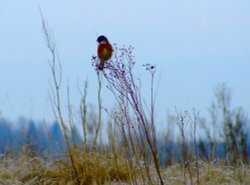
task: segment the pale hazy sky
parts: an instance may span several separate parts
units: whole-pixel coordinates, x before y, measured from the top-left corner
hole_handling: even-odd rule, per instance
[[[1,115],[8,119],[14,120],[21,116],[38,120],[52,120],[53,116],[48,97],[49,81],[52,81],[48,63],[49,53],[45,45],[41,27],[41,20],[38,7],[40,6],[52,32],[55,38],[63,69],[64,88],[69,80],[74,111],[77,112],[80,96],[76,87],[82,86],[85,80],[89,79],[89,85],[87,101],[97,105],[97,84],[96,75],[91,64],[91,57],[96,51],[96,37],[100,34],[106,35],[112,43],[118,44],[118,46],[131,45],[135,47],[134,53],[137,61],[135,73],[142,77],[143,92],[147,98],[149,87],[147,74],[141,66],[145,63],[151,63],[157,65],[157,74],[160,79],[157,101],[158,119],[164,120],[167,110],[174,113],[175,106],[181,109],[195,108],[201,111],[200,114],[206,114],[206,110],[212,101],[214,87],[219,83],[225,82],[233,89],[233,106],[243,106],[249,113],[250,105],[250,0],[244,0],[129,0],[125,1],[117,0],[74,0],[70,1],[54,0],[27,0],[23,1],[12,0],[0,2],[0,109]],[[104,86],[103,91],[103,105],[111,108],[113,104],[110,92]],[[66,90],[65,87],[62,91],[62,98],[66,109]]]

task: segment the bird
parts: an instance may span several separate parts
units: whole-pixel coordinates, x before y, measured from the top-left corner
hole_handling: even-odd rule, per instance
[[[113,50],[112,46],[109,42],[107,38],[107,37],[103,36],[105,35],[100,35],[97,39],[97,41],[99,44],[97,48],[97,54],[100,61],[100,64],[98,65],[98,69],[102,71],[106,62],[112,57]]]

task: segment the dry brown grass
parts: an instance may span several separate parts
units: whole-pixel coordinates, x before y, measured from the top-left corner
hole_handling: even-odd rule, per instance
[[[29,184],[31,185],[35,184],[54,185],[70,185],[77,184],[77,180],[69,160],[67,156],[63,156],[55,160],[49,160],[46,162],[39,157],[28,157],[27,153],[24,153],[14,158],[8,158],[2,157],[0,164],[0,184],[9,185]],[[89,152],[89,153],[78,150],[74,150],[74,155],[76,162],[76,166],[81,184],[86,185],[97,185],[101,184],[105,185],[114,184],[118,185],[133,184],[131,181],[131,173],[125,157],[122,152],[116,158],[107,152],[102,154]],[[237,185],[245,185],[250,184],[250,166],[241,164],[235,167],[231,166],[226,166],[222,163],[214,164],[206,162],[202,162],[200,165],[200,183],[203,185],[230,184]],[[167,168],[161,169],[163,175],[164,183],[171,185],[177,185],[184,184],[184,179],[181,165],[176,164]],[[140,177],[144,172],[135,166],[133,173],[138,179],[137,184],[142,184]],[[157,179],[157,174],[152,174],[154,184],[158,184]],[[192,169],[195,180],[195,166]]]
[[[246,174],[250,174],[250,166],[248,165],[241,165],[236,167],[230,166],[226,166],[222,163],[218,164],[213,164],[206,162],[202,162],[204,163],[200,163],[200,184],[205,185],[232,184],[233,185],[243,184],[245,185],[250,184],[250,176]],[[179,165],[174,165],[174,166],[168,168],[168,169],[164,170],[164,179],[167,180],[167,184],[174,184],[172,185],[184,184],[184,179],[182,169]],[[193,169],[194,180],[195,178],[195,169]],[[190,182],[186,183],[190,185]]]
[[[50,160],[46,162],[40,158],[33,157],[32,159],[25,154],[21,154],[18,158],[7,159],[3,158],[0,163],[0,184],[60,184],[64,185],[69,184],[77,184],[77,178],[75,177],[73,169],[67,156],[63,156],[58,159],[54,160]],[[78,150],[74,150],[75,164],[79,175],[80,183],[85,185],[98,184],[102,184],[114,182],[118,181],[123,182],[121,181],[130,182],[130,174],[126,159],[122,154],[117,157],[115,161],[113,156],[108,154],[101,154],[89,152],[89,153]],[[135,173],[139,174],[139,170]]]

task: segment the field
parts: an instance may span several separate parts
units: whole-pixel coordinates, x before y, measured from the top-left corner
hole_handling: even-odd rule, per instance
[[[63,139],[59,141],[52,137],[56,135],[47,133],[46,145],[39,144],[38,133],[34,134],[35,126],[31,127],[32,132],[24,132],[24,141],[18,146],[5,148],[0,160],[0,184],[7,185],[32,184],[55,185],[81,185],[106,185],[111,184],[120,185],[124,184],[135,185],[162,185],[166,184],[173,185],[213,185],[220,184],[245,185],[250,184],[249,148],[246,113],[240,108],[230,108],[231,95],[226,84],[219,85],[215,93],[215,98],[210,109],[211,121],[205,121],[196,110],[188,111],[175,111],[173,127],[178,131],[178,138],[171,138],[171,133],[174,129],[165,132],[164,136],[160,137],[156,131],[155,110],[155,103],[156,95],[155,82],[156,66],[149,64],[144,65],[146,74],[150,77],[149,87],[150,97],[144,101],[141,91],[140,82],[133,70],[136,64],[132,46],[119,48],[115,45],[115,54],[112,59],[106,63],[103,72],[95,66],[99,62],[96,56],[92,57],[93,71],[98,78],[97,101],[98,108],[91,114],[87,102],[88,83],[86,81],[80,102],[80,123],[82,130],[82,138],[77,133],[75,123],[70,104],[70,96],[68,92],[68,100],[67,115],[63,114],[61,91],[62,70],[56,54],[56,45],[44,19],[43,28],[46,44],[51,55],[50,66],[52,81],[50,99],[52,111],[55,115],[56,124]],[[103,83],[104,79],[107,89],[116,101],[113,110],[107,110],[102,103],[102,95]],[[204,134],[204,138],[199,138],[197,134],[201,129]],[[108,114],[108,120],[103,120],[103,114]],[[108,126],[106,131],[102,130],[104,123]],[[103,142],[103,134],[107,137],[107,142]],[[46,140],[44,135],[42,140]]]
[[[5,158],[2,156],[0,167],[0,183],[5,185],[38,184],[77,184],[76,176],[71,172],[74,171],[70,165],[70,162],[66,159],[48,161],[46,162],[38,157],[28,157],[28,154],[23,154],[15,158]],[[136,180],[132,181],[130,172],[125,158],[119,158],[117,163],[110,156],[91,153],[84,153],[80,152],[78,158],[76,160],[76,166],[80,184],[114,184],[118,185],[133,184],[144,184],[142,177],[146,178],[146,175],[144,171],[139,169],[134,175],[135,175]],[[222,184],[245,185],[250,184],[250,176],[249,178],[250,168],[248,165],[228,166],[221,163],[210,163],[199,161],[199,171],[200,175],[199,184],[209,185]],[[174,185],[185,184],[197,184],[197,179],[194,174],[196,170],[193,168],[191,169],[193,174],[192,183],[190,178],[188,177],[185,183],[183,172],[183,168],[178,164],[174,164],[161,170],[162,176],[165,184]],[[152,182],[146,184],[159,184],[157,176],[154,172],[153,166],[152,169],[150,167]]]

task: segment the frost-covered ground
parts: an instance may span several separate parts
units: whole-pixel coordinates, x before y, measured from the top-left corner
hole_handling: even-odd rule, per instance
[[[62,160],[46,162],[37,157],[29,157],[25,155],[22,155],[17,158],[8,158],[2,157],[0,164],[0,184],[6,185],[39,184],[59,184],[64,185],[77,184],[75,179],[71,174],[73,173],[70,164]],[[227,166],[220,163],[215,164],[204,162],[200,162],[199,165],[200,185],[207,185],[229,184],[234,185],[250,185],[250,165],[246,165],[240,164],[236,166]],[[83,165],[81,171],[79,165],[77,169],[83,173],[79,173],[81,184],[102,184],[106,185],[110,184],[121,185],[131,184],[132,183],[111,179],[111,176],[119,172],[120,177],[126,179],[126,174],[120,175],[126,171],[122,171],[123,163],[118,162],[120,166],[120,171],[114,171],[114,173],[109,173],[114,167],[102,157],[94,158],[92,158],[90,153],[86,158],[80,158],[85,162],[77,161]],[[184,181],[183,168],[177,164],[166,168],[162,168],[162,173],[165,184],[174,185],[178,185],[185,184]],[[192,172],[192,181],[188,172],[187,173],[187,184],[197,184],[196,171],[193,167]],[[157,177],[152,167],[151,177],[155,184],[160,184],[157,181]],[[99,183],[97,182],[99,176],[107,174],[108,178],[103,181],[99,179]],[[137,184],[143,184],[139,173]],[[92,160],[98,161],[98,165],[93,165],[89,158]],[[96,172],[96,176],[92,175]],[[100,171],[93,171],[98,170]]]

